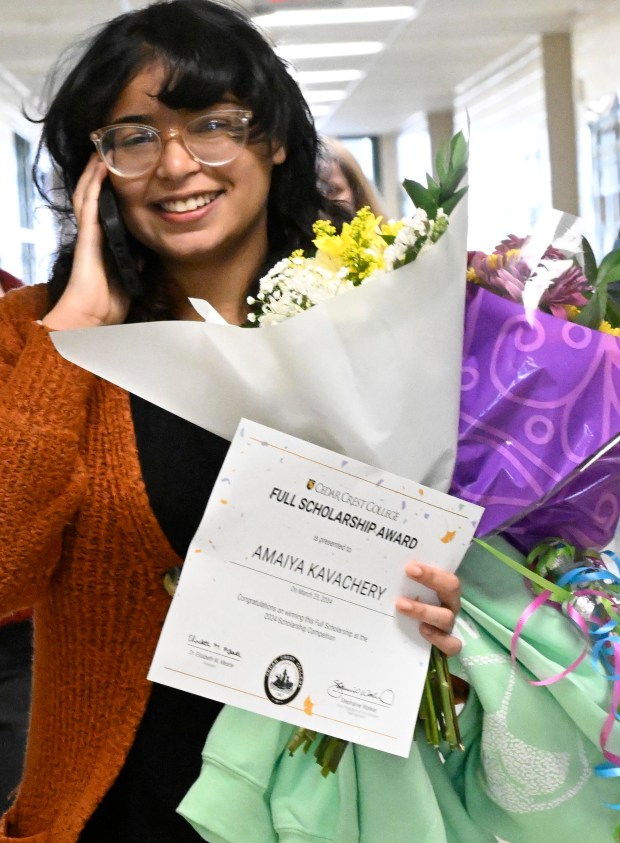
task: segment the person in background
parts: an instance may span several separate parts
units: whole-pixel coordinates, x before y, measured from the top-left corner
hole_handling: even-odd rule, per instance
[[[4,270],[0,269],[0,297],[2,297],[8,292],[14,289],[17,289],[23,286],[22,282],[17,278]]]
[[[342,204],[353,215],[363,207],[368,206],[373,213],[386,219],[386,215],[382,202],[375,189],[365,175],[359,163],[347,147],[337,139],[329,137],[322,137],[322,153],[319,165],[319,185],[325,196],[332,200]]]
[[[24,839],[39,843],[198,843],[199,835],[175,810],[200,771],[202,747],[221,706],[213,701],[148,681],[146,677],[170,600],[163,583],[168,571],[182,564],[230,443],[65,361],[56,351],[48,332],[158,319],[198,319],[188,297],[205,298],[229,323],[243,324],[248,314],[247,297],[267,268],[297,248],[311,249],[315,219],[338,219],[342,209],[321,194],[317,185],[318,141],[308,107],[286,66],[244,13],[212,0],[168,0],[118,16],[97,30],[56,92],[42,120],[42,147],[55,169],[54,207],[76,231],[60,250],[49,282],[10,293],[0,304],[0,614],[35,606],[34,670],[32,708],[25,769],[16,800],[0,823],[0,843]],[[395,605],[404,623],[419,625],[421,636],[451,656],[460,650],[460,640],[451,633],[460,604],[459,578],[413,560],[403,573],[434,591],[438,604],[400,600]],[[143,289],[132,299],[107,264],[98,211],[103,182],[114,190]],[[246,805],[238,804],[238,823],[250,823]]]
[[[22,611],[0,619],[0,814],[7,809],[21,777],[27,736],[30,702],[32,654],[32,628],[29,611]],[[0,299],[10,291],[20,288],[23,284],[19,279],[0,268]]]

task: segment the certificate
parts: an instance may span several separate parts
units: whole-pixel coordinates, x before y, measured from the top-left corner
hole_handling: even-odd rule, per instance
[[[153,659],[148,679],[316,731],[405,757],[409,754],[431,648],[419,633],[417,623],[395,611],[395,599],[403,595],[433,603],[436,594],[405,577],[404,565],[414,559],[454,572],[468,547],[483,510],[474,505],[243,418],[240,423],[189,551]]]

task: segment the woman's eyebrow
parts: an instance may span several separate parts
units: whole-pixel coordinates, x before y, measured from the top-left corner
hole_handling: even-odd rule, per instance
[[[117,117],[110,121],[110,125],[121,124],[130,124],[135,123],[144,124],[148,124],[152,123],[153,119],[152,115],[137,114],[135,115],[124,115]]]

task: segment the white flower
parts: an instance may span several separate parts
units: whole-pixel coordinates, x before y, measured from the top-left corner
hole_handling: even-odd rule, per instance
[[[345,280],[346,270],[341,270],[336,273],[318,264],[314,258],[305,258],[296,254],[275,265],[259,282],[259,291],[256,298],[248,297],[248,304],[253,305],[257,301],[261,303],[260,314],[252,313],[248,321],[261,325],[272,325],[285,320],[339,294],[352,287],[352,283]]]

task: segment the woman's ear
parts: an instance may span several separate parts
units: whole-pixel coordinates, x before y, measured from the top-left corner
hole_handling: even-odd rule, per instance
[[[278,165],[282,164],[286,159],[287,155],[286,148],[282,145],[278,145],[273,151],[271,156],[273,165]]]

